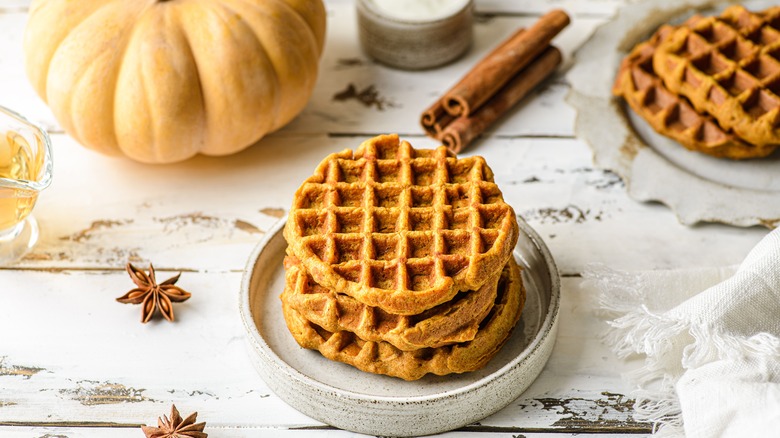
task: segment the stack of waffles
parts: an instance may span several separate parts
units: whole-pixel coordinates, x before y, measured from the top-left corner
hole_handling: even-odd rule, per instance
[[[664,25],[647,41],[637,45],[622,62],[613,89],[613,94],[623,97],[632,109],[646,120],[658,132],[672,138],[687,148],[715,156],[736,159],[764,157],[773,152],[780,143],[780,7],[773,7],[755,14],[736,4],[726,9],[717,17],[694,16],[679,26]]]
[[[328,156],[296,192],[284,233],[288,246],[285,262],[286,286],[281,296],[283,314],[291,333],[300,346],[318,351],[324,356],[368,372],[415,380],[429,373],[440,375],[472,371],[482,367],[501,349],[519,318],[526,299],[519,268],[512,254],[520,232],[513,209],[505,202],[483,157],[457,158],[443,146],[433,150],[416,150],[393,134],[366,140],[356,151],[348,150]]]

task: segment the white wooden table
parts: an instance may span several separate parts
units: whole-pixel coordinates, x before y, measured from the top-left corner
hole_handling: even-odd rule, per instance
[[[55,149],[55,183],[42,195],[35,212],[43,233],[35,250],[17,264],[0,267],[0,437],[139,437],[139,424],[152,424],[175,403],[184,415],[195,410],[213,437],[341,437],[353,434],[328,427],[295,411],[270,392],[251,366],[245,351],[237,300],[240,279],[249,253],[265,231],[284,214],[298,185],[328,153],[350,147],[375,134],[397,132],[420,148],[436,146],[418,127],[418,114],[502,38],[555,6],[567,9],[573,22],[557,40],[567,57],[623,3],[619,0],[477,0],[476,44],[466,57],[441,69],[416,73],[393,70],[370,62],[358,48],[353,2],[328,2],[328,35],[319,81],[309,106],[292,124],[241,154],[223,158],[200,157],[170,166],[150,166],[102,156],[84,149],[64,133],[25,80],[21,43],[29,0],[0,0],[0,104],[17,110],[49,130]],[[569,86],[560,77],[552,79],[465,153],[485,155],[508,202],[544,237],[560,269],[563,283],[559,334],[553,355],[538,380],[522,396],[500,412],[448,436],[463,437],[523,436],[533,438],[609,433],[614,437],[649,435],[650,425],[634,421],[629,389],[619,374],[637,364],[618,360],[597,339],[604,324],[593,314],[594,298],[580,292],[581,272],[588,263],[600,262],[619,269],[650,269],[736,264],[766,232],[765,228],[741,229],[717,225],[681,226],[665,206],[638,203],[628,198],[622,180],[592,166],[589,147],[573,136],[574,112],[563,102]],[[114,299],[133,287],[123,268],[128,261],[141,265],[154,262],[162,279],[182,270],[181,286],[194,294],[192,299],[175,307],[177,320],[172,324],[159,318],[140,325],[140,307],[117,304]],[[376,93],[370,102],[333,99],[349,86]]]

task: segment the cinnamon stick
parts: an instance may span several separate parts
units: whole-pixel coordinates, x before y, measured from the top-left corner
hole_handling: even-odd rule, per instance
[[[447,113],[440,98],[422,114],[421,121],[421,125],[428,135],[432,137],[437,138],[447,125],[449,125],[455,118],[455,117]]]
[[[476,65],[463,79],[444,95],[443,100],[444,109],[451,115],[467,117],[491,98],[500,89],[521,70],[542,53],[549,45],[553,37],[569,24],[570,20],[567,14],[561,10],[553,10],[543,16],[530,28],[523,32],[518,32],[504,44],[497,54],[491,54]]]
[[[437,99],[435,103],[428,108],[421,116],[421,125],[428,135],[437,139],[446,126],[454,120],[456,117],[448,113],[444,107],[442,99]],[[502,52],[507,49],[516,38],[526,30],[524,28],[520,28],[496,47],[479,62],[482,63],[494,63],[502,56]],[[447,92],[449,93],[457,87],[462,86],[465,81],[470,80],[471,75],[467,74],[453,87]]]
[[[553,72],[561,62],[562,58],[561,53],[557,48],[548,45],[546,50],[526,68],[518,73],[497,93],[475,112],[468,117],[461,116],[445,127],[437,137],[446,146],[454,153],[458,153],[526,95]]]

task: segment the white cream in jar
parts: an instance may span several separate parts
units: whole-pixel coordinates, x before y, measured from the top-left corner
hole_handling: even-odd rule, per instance
[[[463,9],[469,2],[469,0],[367,0],[368,3],[372,3],[376,7],[377,11],[390,18],[407,21],[433,21],[445,18],[454,15]]]
[[[471,44],[473,21],[473,0],[357,0],[356,3],[360,43],[366,54],[372,58],[389,66],[410,70],[426,69],[446,64],[461,56]]]

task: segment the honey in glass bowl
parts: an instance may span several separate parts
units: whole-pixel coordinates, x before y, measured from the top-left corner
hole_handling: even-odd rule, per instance
[[[30,123],[23,117],[6,108],[0,107],[0,263],[11,262],[22,255],[34,245],[38,237],[37,221],[30,215],[40,192],[50,184],[52,171],[52,158],[50,141],[45,131]]]

